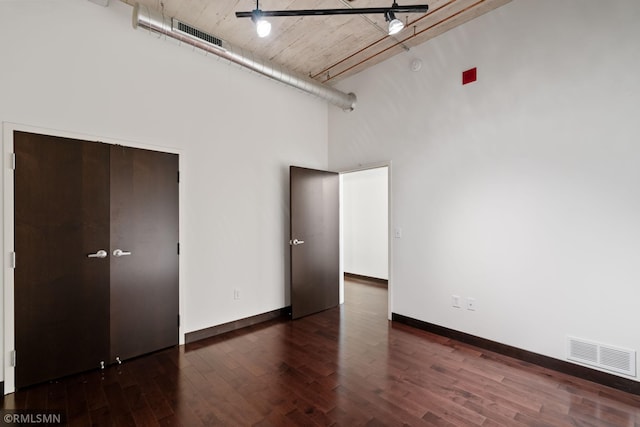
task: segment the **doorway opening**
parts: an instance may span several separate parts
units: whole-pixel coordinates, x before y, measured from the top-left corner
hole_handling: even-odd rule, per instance
[[[340,177],[341,188],[340,219],[341,234],[340,303],[345,302],[345,276],[350,279],[360,280],[387,287],[388,291],[387,316],[390,320],[392,291],[391,282],[390,207],[390,164],[379,164],[372,166],[341,172]]]

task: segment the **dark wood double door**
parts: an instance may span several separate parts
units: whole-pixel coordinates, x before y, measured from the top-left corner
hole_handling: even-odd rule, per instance
[[[21,387],[92,369],[178,344],[178,156],[174,154],[23,132],[14,132],[14,147],[16,158],[15,183],[15,320],[16,386]]]

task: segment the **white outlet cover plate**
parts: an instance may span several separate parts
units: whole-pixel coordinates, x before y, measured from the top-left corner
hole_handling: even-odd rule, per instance
[[[467,298],[467,310],[474,311],[475,311],[477,307],[476,302],[477,301],[473,298]]]
[[[456,295],[452,295],[451,299],[452,307],[459,308],[460,308],[460,296]]]

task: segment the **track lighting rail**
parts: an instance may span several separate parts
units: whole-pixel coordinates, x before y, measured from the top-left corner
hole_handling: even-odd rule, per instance
[[[428,10],[428,5],[412,5],[404,6],[394,5],[389,7],[361,8],[316,9],[288,10],[268,11],[260,10],[259,12],[262,17],[312,16],[337,15],[368,14],[384,14],[388,12],[399,13],[426,13]],[[255,11],[249,11],[245,12],[235,12],[236,18],[250,18],[254,15]]]

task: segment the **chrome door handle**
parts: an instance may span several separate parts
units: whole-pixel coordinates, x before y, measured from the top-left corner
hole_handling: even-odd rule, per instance
[[[120,249],[117,249],[113,251],[113,256],[115,257],[119,257],[129,255],[133,254],[132,253],[128,251],[124,251]]]
[[[291,240],[290,241],[290,245],[291,245],[295,246],[306,243],[302,240],[295,239]]]
[[[108,254],[106,250],[100,250],[95,253],[89,254],[88,253],[87,257],[92,258],[106,258]]]

